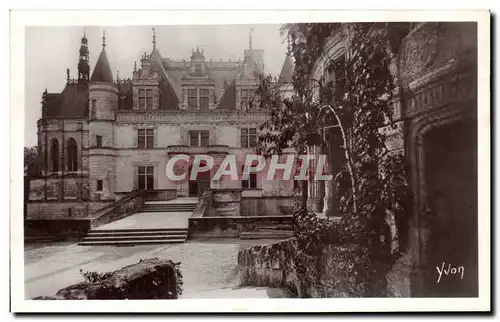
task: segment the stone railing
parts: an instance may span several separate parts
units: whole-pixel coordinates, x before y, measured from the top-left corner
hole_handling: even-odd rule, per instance
[[[203,154],[227,154],[230,152],[230,148],[226,145],[210,145],[207,147],[193,147],[185,145],[171,145],[166,148],[167,153],[171,155],[180,154],[192,155]]]
[[[212,191],[210,190],[205,190],[199,199],[198,203],[191,216],[191,218],[198,218],[206,216],[210,216],[211,213],[213,209],[212,208]]]
[[[143,205],[146,200],[146,191],[134,191],[120,199],[96,211],[94,215],[91,218],[91,227],[95,228],[108,223],[125,217],[136,213],[139,208]]]
[[[292,217],[280,215],[281,216],[222,216],[218,214],[213,215],[214,211],[212,211],[212,216],[203,216],[197,217],[191,216],[189,219],[189,229],[188,234],[190,238],[240,238],[243,233],[250,232],[254,232],[259,230],[260,228],[273,227],[281,225],[292,225]]]
[[[283,208],[293,207],[293,197],[283,196],[264,196],[262,197],[245,197],[241,198],[241,216],[273,216],[288,215],[283,213]]]

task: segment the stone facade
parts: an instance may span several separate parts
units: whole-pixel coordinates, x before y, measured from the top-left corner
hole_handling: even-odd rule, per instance
[[[206,59],[202,48],[193,50],[190,61],[174,61],[161,57],[154,38],[152,54],[142,54],[140,69],[135,63],[132,79],[113,79],[103,37],[103,50],[90,77],[87,40],[84,36],[80,50],[79,80],[68,79],[65,89],[60,93],[43,93],[42,116],[38,123],[38,160],[31,167],[38,169],[31,175],[29,199],[27,203],[27,219],[44,218],[59,218],[91,216],[96,209],[91,205],[109,203],[135,190],[146,189],[162,190],[175,188],[178,196],[200,195],[202,188],[192,187],[198,182],[174,182],[167,178],[165,168],[169,159],[176,154],[208,154],[219,160],[228,154],[234,154],[241,166],[246,155],[255,153],[256,132],[250,133],[250,129],[256,130],[267,118],[266,113],[257,107],[255,96],[257,85],[255,73],[263,71],[263,50],[245,49],[243,61],[214,61]],[[292,193],[293,181],[267,180],[260,175],[254,184],[242,185],[242,181],[227,180],[211,181],[209,189],[238,189],[242,197],[287,196]],[[285,78],[281,84],[284,93],[291,91],[289,83]],[[76,143],[76,149],[68,150],[69,141]],[[287,60],[286,68],[294,70]],[[149,170],[153,176],[144,175]]]

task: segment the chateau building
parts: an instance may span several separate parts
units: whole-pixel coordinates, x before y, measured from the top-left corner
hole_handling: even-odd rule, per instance
[[[241,190],[241,197],[289,196],[293,189],[293,180],[266,181],[262,176],[251,175],[247,180],[210,180],[210,175],[199,174],[197,180],[170,181],[165,170],[167,160],[177,154],[206,154],[218,159],[233,153],[241,165],[245,155],[255,153],[259,125],[268,118],[256,103],[257,74],[264,71],[264,50],[252,49],[251,38],[249,48],[244,50],[243,60],[227,61],[206,59],[204,49],[194,48],[189,60],[176,61],[163,57],[156,45],[156,37],[153,31],[152,52],[142,54],[139,67],[134,63],[132,79],[121,79],[112,75],[112,57],[108,57],[106,40],[104,34],[101,53],[93,69],[89,60],[88,39],[84,36],[81,40],[77,79],[71,78],[68,68],[66,85],[61,93],[48,93],[46,89],[42,97],[42,116],[38,123],[38,159],[30,167],[29,199],[27,203],[27,219],[42,219],[85,218],[106,205],[136,190],[175,190],[178,197],[199,195],[208,188]],[[278,86],[289,92],[293,68],[291,59],[287,54]]]

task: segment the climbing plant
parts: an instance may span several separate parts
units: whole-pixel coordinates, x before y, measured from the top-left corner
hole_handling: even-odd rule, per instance
[[[381,128],[392,125],[392,103],[395,83],[390,71],[390,63],[397,43],[404,34],[405,25],[395,24],[357,23],[341,24],[289,24],[283,26],[282,33],[291,41],[291,53],[295,61],[295,67],[293,79],[294,97],[283,98],[271,77],[262,77],[258,91],[261,97],[261,108],[269,110],[270,118],[261,128],[260,140],[263,144],[260,152],[265,155],[281,153],[285,147],[293,147],[300,153],[304,153],[308,146],[321,146],[326,151],[331,151],[332,146],[337,147],[340,154],[328,154],[329,163],[340,157],[342,165],[335,175],[336,195],[339,201],[342,218],[340,222],[319,218],[307,210],[303,201],[297,205],[294,217],[296,235],[300,248],[311,254],[318,254],[325,243],[344,242],[354,242],[371,248],[373,254],[382,258],[399,253],[403,244],[398,241],[404,233],[404,226],[408,219],[411,207],[411,197],[407,177],[407,170],[403,156],[390,154],[386,146],[386,138]],[[332,73],[335,77],[314,79],[314,73],[318,59],[325,57],[324,46],[333,34],[339,35],[345,42],[345,53],[339,58],[326,57],[323,64],[327,74]]]

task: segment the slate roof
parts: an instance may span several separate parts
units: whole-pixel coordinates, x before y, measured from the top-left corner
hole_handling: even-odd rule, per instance
[[[43,117],[50,118],[56,118],[75,119],[86,118],[88,114],[88,106],[89,102],[88,95],[88,90],[79,88],[78,84],[67,84],[63,91],[57,94],[53,93],[47,94],[45,111]]]
[[[222,96],[216,109],[222,109],[226,110],[235,109],[236,103],[236,85],[234,79],[224,92]]]
[[[109,62],[107,56],[107,54],[104,47],[103,48],[97,62],[91,77],[91,82],[100,82],[113,83],[113,78]]]

